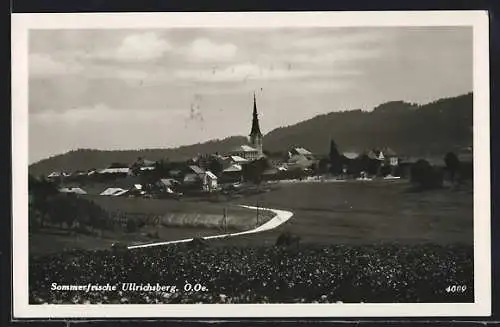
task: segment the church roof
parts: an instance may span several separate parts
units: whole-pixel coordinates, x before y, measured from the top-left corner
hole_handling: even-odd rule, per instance
[[[256,103],[255,92],[254,94],[254,100],[253,113],[253,117],[251,131],[250,135],[258,135],[262,136],[260,129],[258,117]]]
[[[258,150],[248,145],[241,145],[234,149],[233,148],[233,152],[255,152]]]

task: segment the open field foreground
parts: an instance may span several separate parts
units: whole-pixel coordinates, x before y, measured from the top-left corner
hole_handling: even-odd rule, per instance
[[[456,189],[447,188],[422,192],[412,191],[407,181],[396,181],[357,182],[353,181],[342,183],[301,183],[285,185],[271,192],[238,200],[237,203],[252,205],[256,203],[263,207],[276,209],[289,210],[294,216],[286,223],[273,230],[253,235],[239,237],[229,240],[234,244],[273,244],[280,233],[288,231],[301,237],[301,243],[326,244],[370,244],[380,242],[395,242],[405,244],[436,243],[441,244],[450,244],[459,243],[473,245],[473,194],[471,185],[465,185]]]
[[[342,245],[293,249],[285,249],[273,247],[195,247],[190,243],[169,246],[138,249],[112,253],[108,251],[83,251],[36,258],[30,262],[30,303],[113,303],[254,303],[365,302],[389,303],[398,302],[472,302],[474,297],[472,248],[467,246],[409,245],[405,246],[389,244],[354,246]],[[117,289],[113,291],[76,291],[50,290],[53,281],[60,285],[85,285],[89,283],[103,285],[116,285]],[[122,283],[134,283],[177,287],[173,290],[122,290]],[[193,285],[200,284],[206,290],[196,292],[184,290],[186,281]],[[446,288],[460,284],[460,292],[448,292]]]
[[[181,201],[98,197],[92,199],[108,211],[135,213],[147,216],[162,216],[162,223],[156,226],[147,225],[138,233],[105,232],[102,237],[88,235],[65,235],[61,233],[33,233],[30,237],[30,253],[36,255],[57,252],[63,249],[108,249],[113,242],[118,241],[131,245],[156,242],[163,242],[222,234],[220,227],[224,208],[226,208],[228,233],[256,228],[256,211],[240,207],[244,205],[291,211],[294,215],[287,222],[272,230],[220,240],[210,240],[211,245],[224,246],[230,245],[249,246],[274,245],[278,236],[285,230],[301,237],[300,244],[370,244],[382,242],[396,242],[402,244],[436,243],[473,245],[473,195],[471,186],[463,186],[457,189],[442,189],[423,192],[412,192],[407,181],[391,181],[328,183],[301,183],[281,185],[270,192],[231,200],[222,199],[217,203],[187,199]],[[260,225],[274,214],[260,210]],[[153,239],[143,236],[149,232],[158,232],[158,239]]]

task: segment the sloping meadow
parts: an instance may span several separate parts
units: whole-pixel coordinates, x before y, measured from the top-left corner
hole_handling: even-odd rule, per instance
[[[90,196],[86,196],[84,197],[94,202],[108,212],[110,219],[121,221],[129,219],[135,219],[144,222],[148,225],[162,225],[166,227],[189,227],[212,228],[225,228],[239,230],[246,230],[254,228],[257,224],[261,224],[271,219],[274,215],[272,212],[264,210],[254,210],[242,207],[232,204],[214,204],[205,202],[166,200],[120,197]]]

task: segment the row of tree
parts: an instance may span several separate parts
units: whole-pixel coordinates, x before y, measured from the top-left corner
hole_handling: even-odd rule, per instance
[[[94,229],[109,229],[114,227],[113,223],[108,217],[108,213],[94,202],[82,198],[74,194],[66,193],[60,193],[54,183],[44,180],[38,180],[29,175],[29,225],[31,230],[51,226],[57,226],[61,228],[74,229],[81,231],[88,231]]]

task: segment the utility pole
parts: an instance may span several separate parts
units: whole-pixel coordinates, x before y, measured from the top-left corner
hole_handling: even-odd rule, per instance
[[[259,224],[259,202],[257,198],[256,209],[256,225],[258,228]]]
[[[227,231],[227,216],[226,207],[224,207],[223,212],[223,227],[225,234]]]

